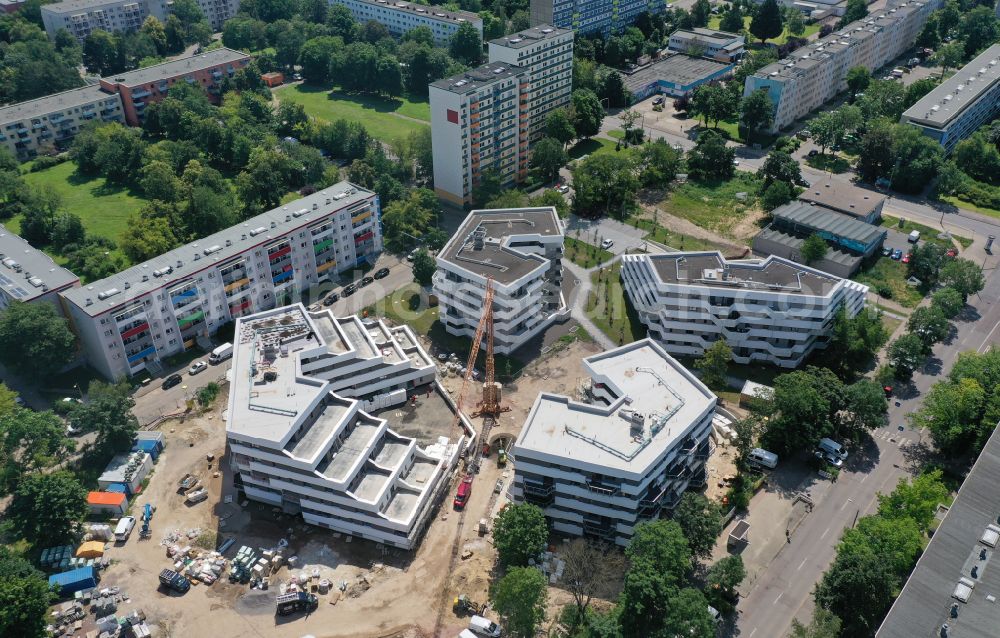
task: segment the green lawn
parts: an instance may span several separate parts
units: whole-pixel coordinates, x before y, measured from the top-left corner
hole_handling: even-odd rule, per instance
[[[594,287],[587,299],[587,314],[597,327],[616,343],[620,345],[644,338],[647,332],[645,327],[641,322],[626,295],[619,279],[620,262],[616,262],[609,268],[603,268],[590,276]]]
[[[710,241],[696,237],[668,230],[648,219],[632,219],[626,222],[647,231],[646,238],[675,249],[682,250],[713,250],[722,248]]]
[[[750,173],[737,171],[733,179],[726,181],[702,182],[691,180],[677,186],[659,206],[664,211],[674,216],[686,219],[701,227],[730,237],[733,228],[749,211],[753,206],[758,188],[756,178]],[[735,195],[740,192],[748,193],[746,201],[740,201]]]
[[[818,154],[814,156],[806,158],[806,164],[814,169],[836,173],[846,173],[850,168],[850,162],[846,159],[835,154],[830,153],[828,154]]]
[[[947,240],[937,237],[941,231],[928,226],[907,220],[903,220],[902,226],[899,226],[899,218],[884,215],[881,222],[882,227],[892,228],[902,233],[907,234],[914,230],[920,231],[920,240],[938,244],[946,248],[953,248],[953,244]],[[971,244],[973,239],[952,234],[952,238],[956,240],[966,249]]]
[[[820,24],[807,24],[803,33],[797,37],[807,38],[813,34],[818,33],[820,29]],[[790,36],[786,28],[781,35],[776,38],[768,40],[768,42],[777,45],[785,44]],[[719,14],[710,17],[708,24],[708,28],[713,29],[718,29],[723,15]],[[744,16],[744,30],[748,31],[752,20],[751,16]],[[753,37],[748,35],[748,42]]]
[[[575,263],[580,266],[588,269],[608,261],[613,258],[612,253],[596,246],[578,239],[566,237],[564,241],[565,245],[565,255]]]
[[[365,310],[372,314],[390,318],[398,324],[408,324],[415,332],[427,335],[440,314],[437,306],[430,307],[426,297],[421,298],[421,287],[416,283],[410,283],[396,290]]]
[[[915,287],[909,286],[906,281],[907,275],[907,266],[899,261],[893,260],[887,257],[881,257],[873,264],[862,269],[852,279],[860,283],[868,285],[881,296],[886,297],[907,308],[915,308],[923,298],[923,294]]]
[[[75,163],[68,161],[45,170],[24,175],[24,180],[33,187],[48,186],[58,193],[62,201],[62,208],[79,216],[88,234],[105,237],[117,241],[130,214],[139,212],[146,200],[136,193],[120,186],[109,184],[101,177],[93,178],[77,174]],[[15,218],[7,224],[12,232],[19,232],[19,219]]]
[[[605,138],[599,138],[595,137],[593,138],[585,139],[578,142],[568,150],[568,154],[571,159],[578,159],[586,155],[601,153],[615,152],[616,142]]]
[[[996,218],[1000,218],[1000,211],[992,208],[978,206],[956,196],[944,195],[940,195],[936,198],[942,201],[951,204],[957,207],[976,212]]]
[[[308,114],[324,121],[343,119],[361,122],[373,136],[383,141],[405,138],[412,132],[422,128],[426,125],[414,120],[430,122],[429,102],[423,101],[414,101],[406,97],[386,98],[376,96],[350,94],[339,91],[332,91],[328,88],[300,84],[276,89],[273,94],[280,100],[288,100],[303,105]]]

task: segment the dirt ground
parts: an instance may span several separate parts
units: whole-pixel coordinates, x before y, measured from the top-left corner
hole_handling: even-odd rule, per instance
[[[462,592],[479,602],[486,602],[490,575],[495,557],[489,537],[478,535],[478,520],[492,517],[504,503],[514,467],[498,468],[493,454],[483,462],[464,515],[453,510],[450,503],[451,488],[415,552],[391,550],[307,525],[258,503],[235,503],[236,492],[225,459],[225,422],[221,411],[227,399],[223,395],[213,411],[199,417],[165,422],[161,427],[167,443],[143,495],[135,500],[134,511],[147,502],[156,507],[150,540],[140,540],[137,532],[124,544],[108,551],[113,564],[104,572],[101,587],[118,585],[131,599],[119,609],[119,615],[141,608],[157,636],[180,638],[233,638],[247,636],[389,637],[422,638],[457,635],[468,621],[451,611],[452,598]],[[242,545],[265,549],[276,547],[282,538],[290,544],[286,554],[299,556],[295,572],[316,568],[335,585],[345,583],[348,590],[342,595],[321,595],[317,612],[275,620],[274,595],[292,573],[285,566],[272,577],[268,591],[251,590],[247,585],[229,583],[226,574],[210,587],[199,583],[183,596],[158,589],[158,571],[172,566],[161,540],[173,533],[197,535],[201,532],[216,532],[219,540],[236,539],[225,555],[230,559]],[[495,431],[515,438],[539,390],[572,394],[583,375],[579,360],[600,350],[596,345],[577,342],[542,357],[505,391],[505,400],[513,409],[503,414]],[[187,473],[197,474],[209,490],[209,500],[187,507],[177,489],[178,480]],[[453,397],[461,380],[452,376],[443,380]],[[478,384],[470,384],[468,398],[479,391]],[[208,464],[207,455],[213,454],[217,462]],[[553,589],[553,600],[565,595]]]

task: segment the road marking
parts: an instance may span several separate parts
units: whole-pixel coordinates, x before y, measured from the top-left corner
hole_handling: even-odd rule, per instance
[[[983,349],[989,340],[1000,325],[1000,321],[998,321],[987,335],[983,342],[977,350],[977,353],[982,353]]]
[[[751,632],[748,637],[748,638],[752,638],[755,633],[757,630],[756,626]]]
[[[867,478],[868,478],[869,474],[865,473],[859,483],[864,483]]]
[[[785,592],[781,592],[777,597],[774,602],[773,604],[777,604],[779,600],[783,597],[783,593]]]
[[[797,568],[797,571],[801,570],[801,569],[804,565],[807,559],[805,557],[803,560]]]
[[[828,527],[821,536],[820,538],[823,539],[827,534],[830,530],[830,528]]]

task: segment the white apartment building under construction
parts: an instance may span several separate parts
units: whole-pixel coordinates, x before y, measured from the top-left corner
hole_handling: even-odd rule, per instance
[[[538,396],[513,447],[516,466],[511,494],[515,501],[532,503],[542,507],[554,530],[566,534],[587,536],[626,546],[637,524],[673,510],[688,487],[705,485],[705,463],[712,451],[709,437],[717,398],[695,377],[653,340],[645,339],[587,358],[582,363],[589,379],[580,399],[543,392]]]
[[[227,229],[175,249],[102,280],[62,292],[63,303],[90,364],[107,378],[130,376],[147,368],[157,372],[161,359],[207,343],[207,337],[235,318],[299,300],[302,291],[375,259],[382,250],[378,195],[344,181],[328,188],[252,218]]]
[[[412,549],[430,520],[436,498],[447,488],[450,476],[474,432],[465,419],[457,430],[450,400],[436,381],[436,365],[406,325],[391,329],[378,319],[335,317],[329,309],[310,313],[300,303],[243,317],[237,321],[226,429],[231,466],[237,474],[236,482],[248,498],[282,508],[287,513],[300,514],[307,523],[398,548]],[[418,410],[435,402],[442,407],[428,420],[428,429],[411,436],[402,431]]]
[[[439,300],[439,317],[448,333],[473,338],[483,310],[487,280],[492,278],[495,295],[493,304],[495,351],[506,354],[512,352],[553,322],[568,317],[568,309],[561,292],[563,240],[562,226],[554,207],[484,210],[473,210],[436,258],[438,269],[433,278],[433,289]]]
[[[868,287],[773,255],[763,260],[726,260],[719,252],[685,252],[653,255],[622,255],[621,275],[624,288],[650,335],[670,353],[683,356],[699,356],[718,339],[723,339],[733,349],[733,360],[741,364],[764,362],[787,368],[799,367],[814,349],[825,348],[837,313],[843,307],[851,318],[864,309]]]

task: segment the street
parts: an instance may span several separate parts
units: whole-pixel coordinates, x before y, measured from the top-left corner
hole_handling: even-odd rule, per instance
[[[813,588],[834,558],[836,544],[844,528],[852,526],[858,517],[871,513],[876,505],[876,494],[889,492],[918,462],[926,434],[910,430],[905,417],[919,407],[927,390],[950,370],[960,351],[982,351],[1000,342],[1000,277],[990,277],[983,292],[971,298],[964,312],[955,322],[957,329],[950,341],[936,346],[924,369],[915,373],[911,386],[898,388],[889,409],[889,426],[873,432],[871,442],[863,450],[855,451],[825,495],[790,537],[790,541],[759,578],[752,591],[740,600],[738,626],[741,638],[780,638],[787,635],[793,617],[807,624],[811,613]]]

